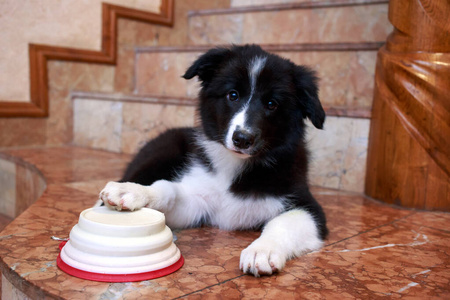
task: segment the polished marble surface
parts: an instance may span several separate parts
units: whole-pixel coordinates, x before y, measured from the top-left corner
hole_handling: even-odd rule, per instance
[[[372,104],[375,65],[376,61],[376,51],[271,51],[275,54],[286,58],[299,65],[306,65],[316,71],[319,78],[319,97],[323,105],[334,107],[361,108],[370,108]],[[195,98],[198,93],[199,84],[196,79],[186,80],[181,77],[189,67],[204,51],[190,52],[187,48],[174,52],[165,48],[154,47],[141,50],[136,56],[135,64],[136,72],[136,79],[135,92],[142,95],[160,95],[174,97],[182,97]]]
[[[392,26],[388,20],[388,3],[379,3],[377,4],[319,7],[308,9],[299,9],[260,11],[254,11],[243,13],[241,11],[225,13],[194,13],[189,20],[189,37],[192,44],[228,44],[233,43],[237,44],[244,43],[317,43],[350,42],[383,41],[392,30]]]
[[[74,144],[78,146],[124,153],[136,153],[149,140],[154,138],[169,128],[195,126],[195,107],[191,105],[174,105],[134,102],[118,100],[111,96],[108,101],[107,94],[103,100],[95,100],[88,98],[74,98]],[[328,116],[325,121],[324,130],[318,130],[308,121],[308,126],[306,139],[311,153],[311,164],[309,177],[311,185],[363,193],[364,187],[364,180],[366,172],[366,160],[370,120],[362,119]]]
[[[46,178],[47,188],[42,197],[0,233],[0,265],[4,278],[13,284],[3,285],[4,294],[21,291],[32,299],[48,298],[79,299],[136,299],[140,298],[165,299],[184,297],[196,299],[205,297],[234,299],[243,298],[269,298],[282,297],[286,299],[302,298],[315,299],[370,299],[379,298],[442,299],[450,297],[449,279],[450,247],[450,214],[409,210],[382,204],[354,193],[321,188],[312,188],[313,193],[327,212],[330,235],[322,249],[289,261],[284,270],[274,276],[257,278],[241,274],[238,267],[240,251],[258,236],[259,232],[243,231],[229,232],[211,228],[197,228],[175,231],[178,238],[177,244],[186,260],[185,265],[177,272],[159,279],[133,283],[100,283],[83,280],[69,276],[58,269],[55,262],[58,251],[58,243],[51,240],[50,236],[67,236],[82,210],[92,205],[103,182],[119,177],[130,156],[81,148],[64,147],[9,150],[2,151],[2,157],[18,158],[36,166]]]

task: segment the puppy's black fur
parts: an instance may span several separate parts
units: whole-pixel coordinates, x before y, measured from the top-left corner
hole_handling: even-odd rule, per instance
[[[196,76],[202,81],[197,112],[202,125],[198,128],[183,128],[170,130],[148,143],[136,156],[127,169],[121,181],[149,185],[158,180],[178,181],[194,162],[202,165],[212,173],[216,171],[212,162],[215,158],[208,154],[199,139],[203,137],[226,147],[226,137],[232,118],[247,104],[248,112],[247,126],[254,129],[255,133],[253,146],[248,150],[249,156],[244,160],[245,168],[233,178],[229,191],[244,201],[256,201],[267,196],[284,198],[285,210],[302,208],[314,216],[322,240],[327,236],[326,220],[323,210],[310,193],[307,182],[308,158],[305,142],[305,119],[309,118],[314,126],[321,129],[325,119],[325,114],[318,97],[317,77],[313,71],[306,67],[296,65],[290,61],[264,51],[256,45],[212,49],[200,57],[186,72],[183,77],[188,80]],[[265,64],[253,89],[248,69],[253,59],[265,57]],[[257,227],[264,224],[253,224]],[[204,221],[208,222],[206,215]]]

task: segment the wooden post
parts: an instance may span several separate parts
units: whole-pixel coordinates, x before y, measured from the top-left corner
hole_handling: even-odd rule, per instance
[[[375,80],[375,89],[369,143],[365,192],[369,196],[382,201],[408,207],[432,210],[450,211],[450,0],[391,0],[389,6],[389,19],[395,28],[388,38],[385,46],[380,49],[378,53]]]

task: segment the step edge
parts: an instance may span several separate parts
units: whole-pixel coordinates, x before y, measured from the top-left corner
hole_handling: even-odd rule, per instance
[[[172,105],[195,106],[197,105],[197,98],[182,97],[151,94],[137,95],[133,94],[111,93],[84,91],[71,91],[70,98],[72,100],[78,99],[83,100],[94,100],[133,103],[155,104],[166,105]],[[324,109],[327,115],[328,116],[354,118],[369,119],[371,118],[371,107],[358,107],[334,106],[324,105]]]
[[[294,3],[274,4],[270,4],[255,6],[247,6],[227,8],[220,9],[198,10],[188,11],[188,18],[196,16],[219,15],[227,14],[250,13],[259,12],[276,11],[289,10],[312,9],[319,9],[341,7],[354,6],[371,5],[388,4],[390,0],[340,0],[336,1],[330,0],[332,1],[322,1],[318,2],[314,1],[307,1]]]
[[[308,43],[286,44],[259,44],[263,49],[270,52],[295,52],[324,51],[378,51],[385,43],[385,41],[376,41],[374,42],[353,42],[331,43]],[[153,46],[135,47],[135,54],[159,52],[204,52],[212,48],[225,47],[230,47],[235,44],[210,44],[206,45],[175,46]]]

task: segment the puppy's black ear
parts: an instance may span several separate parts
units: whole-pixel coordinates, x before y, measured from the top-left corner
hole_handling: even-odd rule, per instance
[[[295,66],[294,79],[300,104],[304,118],[308,117],[316,128],[322,129],[325,119],[325,113],[319,99],[318,94],[318,85],[317,83],[318,79],[314,71],[304,66]]]
[[[194,76],[198,76],[201,81],[205,83],[211,80],[215,73],[219,68],[222,63],[230,56],[232,50],[225,48],[214,48],[199,57],[188,69],[182,77],[186,79],[190,79],[194,77]]]

